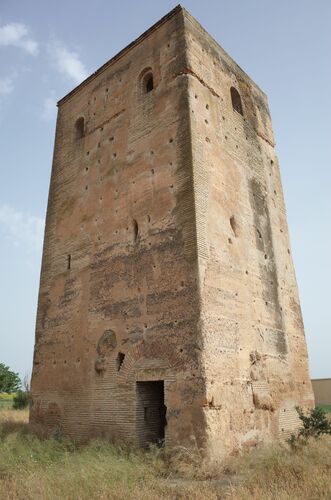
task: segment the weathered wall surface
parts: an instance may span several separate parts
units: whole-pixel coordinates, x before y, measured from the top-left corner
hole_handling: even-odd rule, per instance
[[[314,403],[308,369],[307,353],[295,275],[291,255],[285,209],[277,158],[275,154],[273,134],[266,96],[211,38],[188,13],[185,21],[188,55],[189,93],[193,151],[193,163],[200,284],[202,301],[202,327],[204,374],[207,385],[205,411],[210,450],[217,455],[231,449],[251,444],[261,439],[268,440],[288,435],[296,427],[297,419],[295,405],[308,406]],[[243,116],[232,108],[230,91],[233,85],[242,97]]]
[[[115,439],[136,441],[136,381],[164,380],[167,411],[166,443],[201,444],[203,438],[202,409],[203,388],[199,368],[199,352],[197,326],[199,316],[198,283],[191,163],[191,147],[188,113],[187,78],[181,74],[186,64],[182,12],[169,19],[60,104],[47,219],[38,312],[35,355],[32,386],[33,402],[31,421],[51,431],[58,427],[65,433],[81,440],[94,435],[105,435]],[[148,67],[153,71],[154,87],[153,92],[145,93],[142,88],[142,74]],[[82,116],[85,120],[84,138],[76,139],[75,121]],[[119,370],[118,352],[126,355]],[[69,254],[71,269],[67,269]]]
[[[331,379],[313,379],[312,381],[312,385],[314,392],[316,405],[331,405]]]
[[[258,442],[288,436],[297,423],[294,405],[309,406],[313,401],[302,320],[292,260],[280,178],[266,96],[184,9],[178,8],[60,102],[46,228],[38,310],[33,378],[31,422],[50,433],[57,429],[80,440],[97,435],[139,443],[144,437],[145,400],[153,403],[153,434],[161,423],[155,409],[163,397],[156,392],[159,384],[141,384],[139,408],[136,382],[164,381],[166,412],[165,444],[204,447],[212,457]],[[233,85],[242,97],[243,116],[233,109],[229,91]],[[146,94],[141,87],[146,69],[153,71],[154,89]],[[82,116],[85,120],[84,136],[79,140],[74,123]]]

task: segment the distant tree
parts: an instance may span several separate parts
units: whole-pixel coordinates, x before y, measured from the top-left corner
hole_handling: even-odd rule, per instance
[[[10,370],[9,367],[2,363],[0,363],[0,392],[12,393],[17,391],[21,385],[21,383],[20,378],[18,374]]]
[[[27,372],[23,379],[22,383],[23,389],[16,392],[16,394],[13,399],[13,408],[17,410],[23,409],[29,406],[30,402],[30,376]]]

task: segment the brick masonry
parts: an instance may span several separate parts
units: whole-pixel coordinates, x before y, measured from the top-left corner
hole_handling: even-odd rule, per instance
[[[279,170],[266,95],[180,5],[60,101],[47,215],[38,307],[32,389],[31,424],[42,433],[62,432],[81,442],[95,436],[139,444],[141,411],[138,407],[137,382],[164,381],[164,403],[166,407],[165,445],[169,447],[179,444],[204,450],[210,458],[219,458],[231,450],[287,436],[297,425],[295,405],[312,406],[313,400],[302,319],[291,253]],[[241,96],[243,115],[233,109],[230,90],[233,86]],[[146,79],[153,74],[153,90],[146,93]]]

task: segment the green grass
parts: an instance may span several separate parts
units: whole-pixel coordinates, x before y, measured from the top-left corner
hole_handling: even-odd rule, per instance
[[[317,405],[321,408],[328,413],[331,413],[331,405]]]
[[[13,403],[12,401],[0,400],[0,411],[3,408],[11,408]]]
[[[11,394],[0,392],[0,401],[12,401],[14,397],[17,394],[15,393],[9,393]]]
[[[11,408],[13,404],[13,399],[15,395],[15,394],[0,393],[0,410],[4,408]]]

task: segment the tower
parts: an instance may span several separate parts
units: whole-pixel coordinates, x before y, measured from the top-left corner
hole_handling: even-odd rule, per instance
[[[163,440],[168,448],[179,444],[204,450],[210,457],[218,457],[233,449],[289,435],[297,424],[295,405],[310,406],[313,402],[304,332],[290,247],[281,183],[266,95],[182,7],[178,6],[60,101],[48,205],[38,307],[32,389],[31,424],[49,434],[57,430],[82,442],[97,435],[142,446]]]

